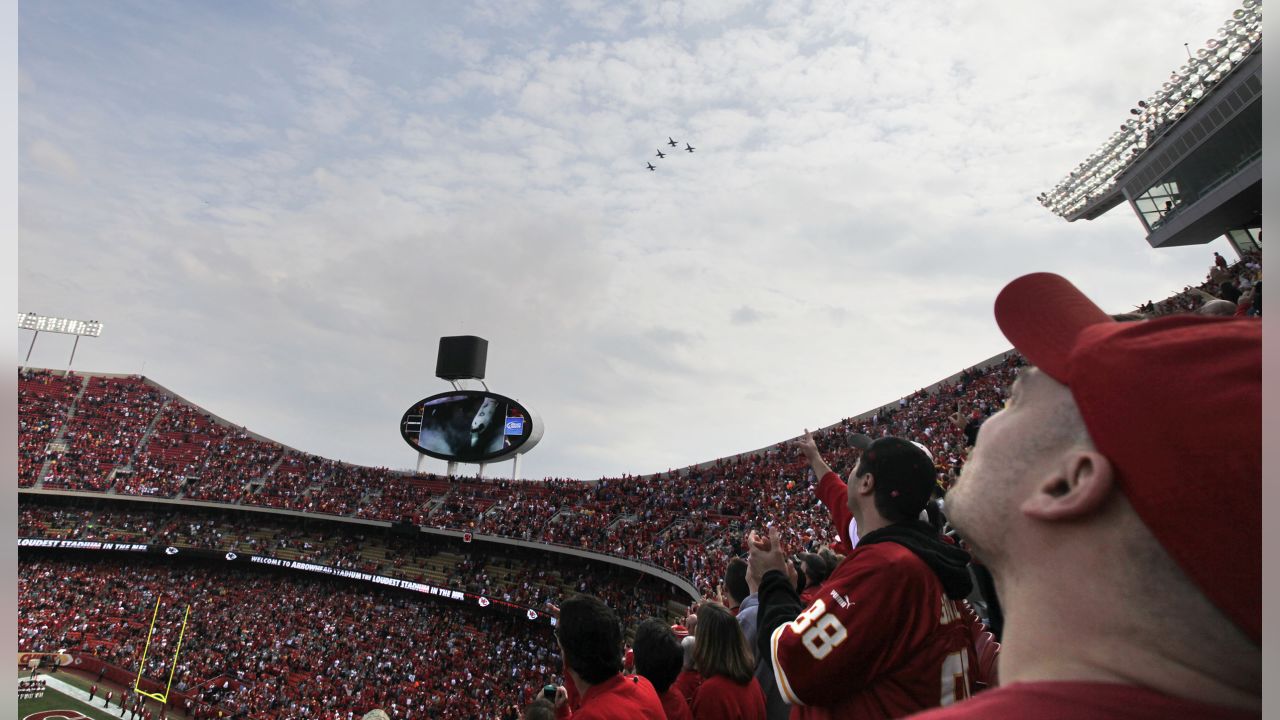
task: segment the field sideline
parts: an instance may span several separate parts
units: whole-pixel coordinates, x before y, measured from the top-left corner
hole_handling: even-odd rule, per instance
[[[49,675],[41,675],[38,679],[46,680],[47,688],[42,698],[18,701],[18,720],[81,720],[85,717],[95,720],[115,720],[127,716],[127,712],[120,713],[117,702],[113,701],[110,708],[102,708],[102,695],[95,698],[92,705],[89,704],[88,692]],[[154,717],[157,703],[149,701]],[[73,711],[66,713],[50,713],[50,711]]]

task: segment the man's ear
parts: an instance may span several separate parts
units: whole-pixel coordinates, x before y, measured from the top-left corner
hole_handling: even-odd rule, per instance
[[[1077,519],[1096,512],[1110,496],[1115,483],[1114,469],[1108,459],[1096,451],[1079,449],[1069,452],[1062,458],[1061,463],[1042,479],[1032,495],[1023,502],[1021,511],[1032,518],[1049,521]]]
[[[868,495],[874,493],[875,483],[874,473],[868,472],[862,476],[854,479],[858,482],[858,490],[860,495]]]

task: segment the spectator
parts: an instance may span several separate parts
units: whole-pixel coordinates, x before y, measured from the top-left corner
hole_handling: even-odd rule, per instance
[[[1232,309],[1232,312],[1224,314],[1236,317],[1248,317],[1248,311],[1252,308],[1255,292],[1253,286],[1250,286],[1243,291],[1239,300]]]
[[[1228,266],[1226,259],[1221,256],[1218,252],[1214,252],[1214,260],[1215,266],[1223,270],[1227,270]]]
[[[555,707],[551,701],[544,697],[540,696],[525,708],[522,716],[522,720],[555,720]]]
[[[1212,316],[1224,316],[1228,317],[1236,314],[1237,302],[1225,299],[1214,299],[1208,301],[1196,311],[1198,314]]]
[[[736,618],[747,640],[749,647],[754,647],[757,634],[758,606],[758,599],[757,588],[749,579],[746,573],[747,567],[746,561],[735,557],[730,562],[730,566],[726,573],[726,585],[729,594],[737,603],[737,611]],[[742,574],[740,587],[737,578],[737,571],[733,569],[735,564],[739,564]],[[738,598],[737,594],[745,591],[745,597]],[[733,584],[727,581],[730,575],[734,578]]]
[[[637,627],[633,646],[637,673],[647,679],[653,686],[661,701],[667,720],[691,720],[688,702],[673,685],[682,670],[684,653],[680,642],[665,621],[655,618],[643,620]]]
[[[746,579],[747,565],[746,561],[738,557],[734,557],[727,563],[723,584],[724,591],[723,600],[726,607],[736,615],[740,612],[740,607],[742,603],[750,593]]]
[[[695,657],[696,639],[694,635],[690,634],[680,639],[683,656],[682,663],[682,670],[677,679],[674,686],[688,704],[692,703],[702,679],[697,670]]]
[[[766,717],[770,720],[788,720],[791,712],[791,706],[782,696],[777,684],[770,657],[756,653],[755,677],[761,688],[765,698]],[[751,616],[750,633],[747,632],[747,626],[743,622],[743,612],[738,617],[749,646],[754,652],[758,645],[758,579],[749,573],[748,578],[750,590]]]
[[[810,586],[819,586],[824,583],[829,576],[833,568],[828,565],[826,558],[819,554],[815,553],[804,552],[797,555],[806,580],[806,584]]]
[[[755,661],[742,631],[732,614],[720,604],[708,602],[699,607],[699,617],[695,634],[695,663],[702,677],[691,707],[693,720],[765,720],[765,702],[762,690],[754,675]]]
[[[557,707],[557,718],[573,717],[578,720],[607,719],[629,720],[634,719],[663,720],[666,716],[661,701],[649,681],[639,676],[624,677],[621,673],[622,637],[617,617],[611,609],[596,597],[588,595],[575,595],[561,605],[556,636],[564,662],[567,681],[573,685]]]
[[[1261,709],[1261,432],[1262,327],[1253,321],[1183,316],[1129,324],[1115,324],[1064,277],[1040,272],[1013,280],[997,297],[994,314],[1003,332],[1035,367],[1023,371],[1013,386],[1010,404],[984,426],[972,458],[947,502],[951,519],[993,571],[1008,614],[1000,668],[1002,686],[953,707],[921,715],[932,720],[964,718],[1084,718],[1257,717]]]
[[[747,562],[739,557],[731,557],[727,565],[722,586],[721,601],[737,619],[739,624],[747,638],[749,647],[754,642],[758,599],[747,581]]]
[[[816,599],[805,611],[786,574],[786,562],[777,526],[770,529],[768,539],[751,532],[750,571],[760,579],[759,653],[771,659],[780,691],[794,707],[793,718],[822,717],[867,718],[896,717],[968,697],[969,687],[966,668],[974,665],[971,635],[959,603],[972,589],[966,552],[943,541],[930,525],[917,519],[933,490],[936,472],[928,454],[913,442],[886,436],[867,444],[846,485],[824,461],[808,431],[798,444],[819,479],[819,495],[837,518],[838,494],[846,495],[845,512],[853,515],[862,534],[857,546],[832,574]],[[939,677],[954,677],[956,682],[939,684]]]

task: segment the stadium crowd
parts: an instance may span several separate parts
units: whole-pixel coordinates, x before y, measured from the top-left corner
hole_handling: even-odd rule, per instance
[[[397,473],[384,468],[353,466],[290,450],[219,422],[173,397],[166,402],[138,378],[87,378],[88,403],[71,403],[72,425],[117,433],[110,437],[95,435],[92,442],[114,450],[89,452],[83,433],[73,438],[72,451],[52,454],[42,486],[275,507],[315,513],[414,523],[574,547],[645,561],[686,577],[705,593],[712,591],[727,552],[742,549],[724,538],[740,538],[769,519],[787,528],[786,542],[798,542],[811,551],[833,542],[820,509],[806,493],[793,491],[805,485],[805,465],[776,448],[649,476],[626,476],[585,482],[557,479],[519,482]],[[841,443],[849,434],[898,435],[924,444],[932,452],[944,491],[964,464],[963,443],[981,421],[1004,404],[1004,392],[1022,361],[1015,352],[991,364],[967,369],[956,378],[916,392],[866,416],[847,419],[817,434],[817,442],[839,471],[854,456]],[[31,413],[66,410],[66,392],[46,392],[68,382],[46,371],[25,371],[20,378],[20,417],[37,435],[21,439],[20,464],[29,474],[39,461],[33,449],[59,425],[59,418]],[[1139,308],[1152,317],[1196,310],[1212,302],[1225,286],[1250,291],[1260,284],[1260,252],[1226,267],[1212,265],[1204,282]],[[134,472],[117,474],[114,486],[106,483],[112,461]],[[66,470],[91,460],[97,470],[81,476]],[[1261,313],[1261,294],[1249,294],[1248,309]]]
[[[47,459],[46,450],[50,442],[59,436],[78,391],[76,384],[79,378],[62,376],[46,371],[21,371],[19,375],[19,393],[18,414],[19,420],[18,473],[19,487],[31,487],[36,483],[38,475]]]
[[[194,695],[197,719],[244,712],[255,718],[348,719],[349,713],[384,708],[393,716],[464,719],[497,716],[522,699],[526,686],[540,685],[554,674],[550,635],[545,626],[442,602],[427,603],[383,589],[369,590],[335,579],[288,576],[269,571],[235,573],[194,566],[175,566],[108,559],[87,563],[50,557],[23,561],[20,574],[19,647],[22,652],[47,652],[78,646],[135,672],[158,597],[161,603],[143,674],[147,678],[167,679],[175,648],[179,652],[174,688]],[[179,649],[177,645],[186,606],[192,609]]]
[[[1058,276],[1032,275],[1010,284],[996,308],[1001,327],[1019,350],[882,408],[779,446],[678,471],[577,483],[415,477],[322,461],[230,430],[210,450],[180,496],[249,505],[266,496],[310,512],[435,525],[639,558],[690,578],[708,599],[691,610],[679,679],[623,676],[621,619],[615,578],[585,573],[541,598],[552,607],[566,593],[554,639],[514,635],[521,626],[496,633],[499,656],[469,652],[459,622],[486,637],[493,619],[453,619],[421,638],[404,626],[425,621],[419,605],[400,598],[302,582],[270,588],[265,576],[219,576],[197,569],[149,568],[125,590],[119,567],[31,562],[26,573],[46,584],[23,588],[21,641],[31,650],[76,640],[123,663],[136,653],[123,629],[169,586],[223,612],[182,666],[183,683],[213,682],[200,696],[234,710],[265,707],[299,717],[323,717],[336,704],[434,716],[510,716],[538,682],[564,672],[551,704],[557,717],[672,717],[665,694],[674,687],[693,717],[898,717],[964,699],[996,679],[978,639],[986,631],[964,602],[974,591],[968,553],[925,519],[932,497],[946,494],[964,470],[979,429],[995,415],[978,450],[1011,444],[1010,417],[1030,417],[1025,395],[1078,405],[1076,419],[1032,420],[1054,444],[1028,445],[1022,452],[1074,463],[1020,512],[1042,520],[1015,527],[1026,548],[973,518],[990,518],[991,507],[972,507],[972,480],[947,499],[961,535],[1008,573],[1038,560],[1028,547],[1077,567],[1114,536],[1139,544],[1182,604],[1152,621],[1106,660],[1123,681],[1101,688],[1059,668],[1018,671],[1041,695],[1003,688],[933,717],[1015,717],[1066,699],[1045,699],[1056,673],[1109,709],[1148,702],[1158,717],[1181,713],[1247,718],[1260,684],[1250,665],[1258,633],[1250,576],[1212,563],[1175,530],[1198,513],[1193,493],[1165,486],[1166,469],[1207,469],[1205,455],[1178,455],[1179,466],[1145,468],[1117,438],[1166,443],[1195,413],[1144,387],[1147,374],[1171,383],[1199,374],[1210,391],[1185,400],[1217,416],[1255,403],[1252,373],[1260,374],[1260,323],[1185,317],[1191,313],[1260,317],[1260,265],[1248,256],[1234,267],[1216,263],[1205,283],[1119,320],[1177,316],[1151,323],[1114,322]],[[1070,595],[1072,572],[1020,575],[1015,600],[1020,647],[1036,647],[1033,627],[1046,612],[1026,613],[1026,597],[1055,598],[1063,625],[1093,622],[1124,629],[1154,602],[1132,584],[1124,557],[1099,564],[1095,596],[1074,596],[1075,608],[1045,591]],[[1187,686],[1140,669],[1126,677],[1124,651],[1164,642],[1160,623],[1206,607],[1217,606],[1196,623],[1202,641],[1224,651],[1183,665]],[[103,482],[147,433],[133,428],[118,444],[102,435],[75,461],[98,468],[80,489],[102,492]],[[357,536],[316,540],[295,536],[303,552],[341,562],[370,562]],[[1067,347],[1046,340],[1031,307],[1043,293],[1074,335]],[[453,564],[449,580],[489,588],[491,560],[471,557]],[[1256,545],[1252,523],[1214,519],[1213,544]],[[1115,463],[1125,474],[1127,505],[1102,515]],[[1252,438],[1252,412],[1213,431],[1215,439]],[[1122,367],[1084,376],[1102,362],[1079,336],[1112,348]],[[823,583],[797,553],[839,554]],[[1249,446],[1226,463],[1245,480],[1258,472]],[[1026,473],[1028,468],[1004,458],[965,474]],[[1251,481],[1218,488],[1233,505],[1248,506]],[[422,680],[411,656],[443,662],[447,672]],[[831,672],[856,667],[868,674],[845,687],[831,687]],[[32,509],[23,520],[35,533],[52,529],[47,509]],[[113,403],[142,417],[153,402],[139,379],[139,401]],[[743,565],[748,594],[732,591],[726,573],[736,560]],[[1221,367],[1182,351],[1221,349]],[[383,553],[393,566],[414,550],[394,546]],[[215,543],[238,537],[238,527],[211,529]],[[1082,538],[1072,521],[1094,523],[1099,534]],[[1171,558],[1187,570],[1188,578],[1160,569]],[[244,609],[275,602],[270,619]],[[65,484],[64,463],[43,476]],[[1104,456],[1078,438],[1105,440]],[[1147,421],[1117,427],[1111,414]],[[447,695],[460,692],[465,710],[448,705]],[[303,629],[280,632],[279,615]],[[1068,643],[1060,652],[1090,654]],[[365,646],[380,638],[382,655]],[[382,625],[399,610],[411,615]],[[1160,429],[1170,416],[1179,429]],[[118,598],[95,604],[87,596]]]
[[[380,468],[363,468],[285,452],[232,430],[213,438],[211,424],[197,426],[194,411],[174,401],[183,420],[166,431],[164,442],[190,447],[194,438],[203,436],[211,449],[198,469],[189,453],[177,458],[187,474],[165,480],[150,458],[162,456],[148,446],[142,452],[140,476],[115,484],[114,493],[263,505],[316,513],[410,522],[573,547],[649,562],[685,577],[710,593],[726,551],[734,550],[723,538],[738,537],[767,518],[780,518],[810,550],[830,542],[813,499],[793,489],[804,484],[805,468],[778,448],[717,461],[706,466],[642,477],[628,476],[585,482],[562,480],[526,481],[405,477]],[[939,469],[944,478],[960,466],[963,434],[951,419],[957,402],[980,414],[1000,405],[1000,393],[1017,364],[1014,357],[989,367],[971,370],[932,393],[922,391],[861,421],[847,420],[821,434],[821,443],[834,449],[851,432],[886,434],[916,427],[919,437],[938,449]],[[59,481],[44,486],[84,490],[101,489],[99,481],[77,486],[59,473]],[[834,450],[833,461],[848,462],[848,450]]]
[[[726,554],[736,548],[724,538],[743,537],[747,528],[759,526],[767,518],[777,518],[810,551],[830,542],[822,515],[811,497],[794,489],[805,484],[804,466],[778,448],[716,461],[705,466],[643,477],[627,476],[586,483],[558,479],[515,483],[509,480],[407,478],[382,469],[348,466],[317,458],[266,450],[242,433],[229,432],[207,443],[215,449],[205,465],[178,481],[159,482],[153,465],[144,465],[145,482],[132,480],[114,487],[114,493],[165,496],[164,488],[186,483],[186,498],[258,504],[324,514],[351,514],[364,518],[412,522],[573,547],[646,561],[690,579],[701,591],[711,592]],[[961,465],[963,430],[954,417],[958,407],[980,417],[1002,404],[1001,394],[1017,364],[1016,356],[988,367],[969,370],[932,392],[921,391],[860,421],[846,420],[818,436],[836,464],[848,462],[851,452],[838,446],[849,433],[864,432],[878,435],[909,432],[934,448],[943,484]],[[200,432],[190,409],[183,406],[182,442]],[[268,476],[262,484],[240,482],[235,468],[253,468],[250,477]],[[234,469],[226,466],[227,457],[240,457]],[[280,480],[268,471],[271,465],[284,472]],[[223,477],[208,484],[192,477]]]
[[[288,516],[174,510],[169,507],[150,508],[130,503],[106,507],[50,506],[31,496],[20,503],[18,522],[19,537],[71,540],[138,543],[258,555],[307,562],[432,584],[547,612],[556,599],[573,592],[590,592],[607,600],[628,621],[655,615],[679,617],[672,609],[690,601],[684,593],[653,576],[606,562],[564,555],[478,543],[466,544],[453,539],[394,535],[378,529],[338,522],[321,523]]]

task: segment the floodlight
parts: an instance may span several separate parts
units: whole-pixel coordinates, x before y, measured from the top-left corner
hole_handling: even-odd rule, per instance
[[[84,321],[40,315],[33,313],[20,314],[17,315],[18,323],[18,328],[30,330],[97,337],[101,335],[102,325],[99,321]]]
[[[1243,0],[1242,5],[1202,47],[1146,100],[1138,102],[1138,108],[1129,110],[1132,117],[1096,151],[1091,154],[1052,189],[1038,198],[1043,206],[1065,218],[1080,210],[1103,191],[1115,185],[1116,177],[1134,163],[1153,142],[1196,103],[1203,99],[1211,88],[1248,57],[1261,42],[1261,1]]]
[[[102,330],[102,324],[95,320],[85,321],[41,315],[35,313],[17,314],[18,328],[34,331],[33,337],[23,366],[25,368],[40,332],[49,332],[76,336],[67,370],[69,373],[80,336],[93,337],[100,337]]]

